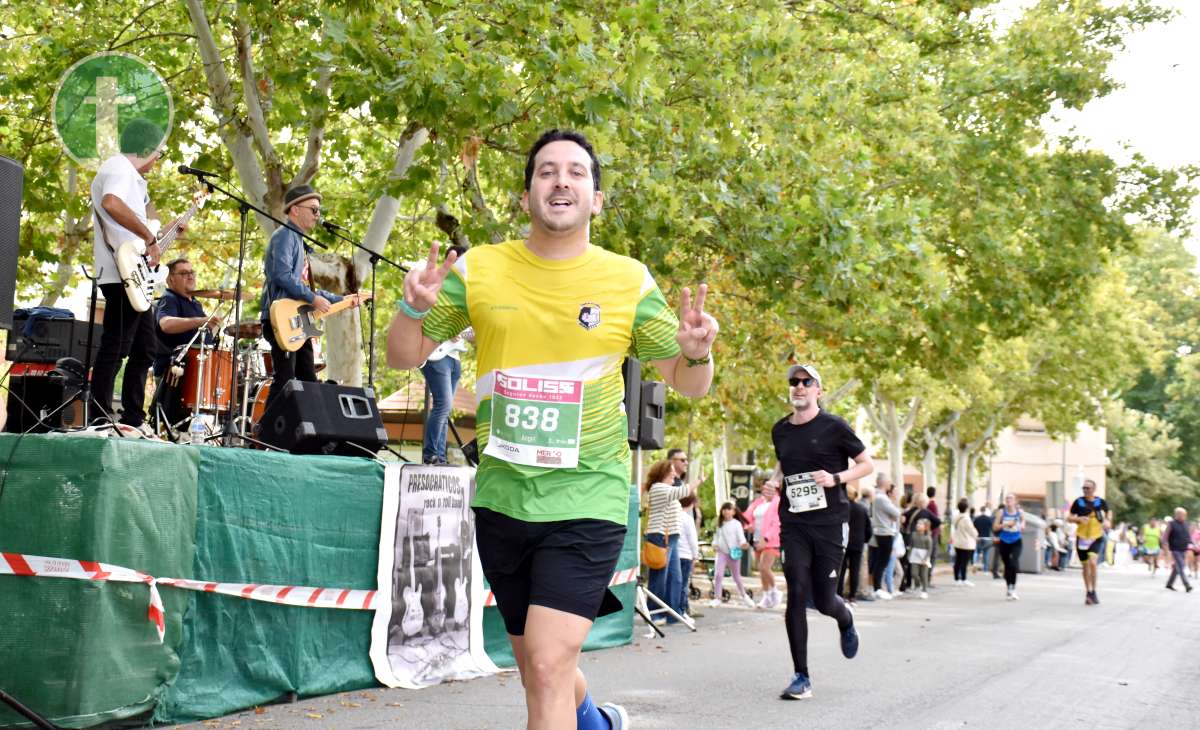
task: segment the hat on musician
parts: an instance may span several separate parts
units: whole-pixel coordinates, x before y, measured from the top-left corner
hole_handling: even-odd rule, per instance
[[[321,195],[310,186],[306,185],[300,185],[290,189],[285,193],[284,200],[284,213],[286,214],[291,207],[301,202],[313,199],[321,200]]]

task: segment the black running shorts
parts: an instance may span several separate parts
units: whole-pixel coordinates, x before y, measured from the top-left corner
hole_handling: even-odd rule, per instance
[[[484,574],[494,595],[509,635],[524,636],[528,606],[537,605],[578,615],[590,621],[621,609],[621,603],[607,590],[626,537],[626,527],[606,520],[582,519],[548,522],[526,522],[483,508],[474,508],[478,551]]]
[[[1105,547],[1105,537],[1095,538],[1087,547],[1077,547],[1077,553],[1078,557],[1081,562],[1087,562],[1090,558],[1090,554],[1102,557],[1103,548]]]

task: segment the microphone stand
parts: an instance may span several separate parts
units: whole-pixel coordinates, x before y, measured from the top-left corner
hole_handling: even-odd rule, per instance
[[[240,222],[238,262],[234,295],[234,322],[241,323],[241,307],[242,281],[247,239],[247,214],[252,210],[282,226],[288,224],[259,207],[213,182],[214,175],[189,169],[180,173],[193,175],[211,192],[218,192],[238,204]],[[238,373],[235,365],[231,377],[231,394],[228,415],[220,433],[216,436],[224,446],[232,446],[235,438],[250,442],[254,440],[238,432],[236,422],[240,410]],[[325,244],[301,232],[297,231],[302,238],[323,249],[328,248]]]
[[[408,268],[395,262],[367,247],[358,241],[343,233],[345,229],[328,221],[323,220],[320,225],[331,235],[338,239],[351,244],[368,255],[371,268],[371,298],[368,303],[370,310],[369,345],[368,386],[373,392],[374,388],[376,323],[375,318],[376,273],[378,261],[383,261],[402,272],[408,272]]]

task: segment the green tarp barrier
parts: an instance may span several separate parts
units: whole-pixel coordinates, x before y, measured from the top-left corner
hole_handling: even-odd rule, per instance
[[[0,435],[0,464],[5,464],[0,502],[0,551],[97,561],[132,568],[157,576],[188,576],[192,571],[198,454],[196,450],[143,441],[77,437]],[[142,714],[154,706],[180,667],[179,646],[189,594],[164,588],[161,592],[166,614],[166,643],[160,645],[153,625],[147,619],[149,587],[141,584],[91,582],[81,580],[0,576],[0,687],[36,711],[65,726],[81,727]],[[0,703],[0,727],[24,719]]]
[[[384,468],[373,460],[336,457],[300,457],[235,449],[203,448],[200,462],[196,522],[194,577],[223,581],[359,589],[375,589]],[[192,592],[180,654],[183,658],[179,675],[154,712],[156,722],[177,723],[223,715],[247,707],[269,703],[290,692],[306,697],[377,685],[368,654],[372,613],[365,611],[302,608]]]
[[[77,437],[0,435],[0,464],[6,464],[0,496],[0,551],[92,560],[140,570],[153,576],[343,588],[375,588],[384,468],[372,460],[335,457],[300,457],[232,449],[167,445],[142,441]],[[147,617],[148,587],[137,584],[0,575],[0,687],[60,725],[80,727],[151,713],[154,722],[175,723],[218,716],[275,700],[288,693],[306,696],[377,686],[368,655],[372,614],[362,611],[300,608],[164,587],[160,590],[167,613],[166,641],[161,646]],[[614,588],[626,611],[598,620],[584,648],[619,646],[632,640],[634,585]],[[486,646],[497,664],[513,664],[497,609],[487,608],[484,621]],[[636,567],[636,530],[628,534],[618,569]],[[19,724],[15,713],[0,707],[0,725]],[[631,490],[631,525],[637,525],[637,490]]]

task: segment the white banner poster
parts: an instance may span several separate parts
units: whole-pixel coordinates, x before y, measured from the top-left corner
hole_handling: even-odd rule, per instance
[[[481,567],[476,556],[473,514],[468,506],[474,490],[474,469],[459,467],[388,464],[386,468],[378,569],[378,599],[372,629],[370,655],[377,679],[386,686],[418,689],[449,680],[468,679],[499,671],[485,652],[482,626],[485,592]]]

